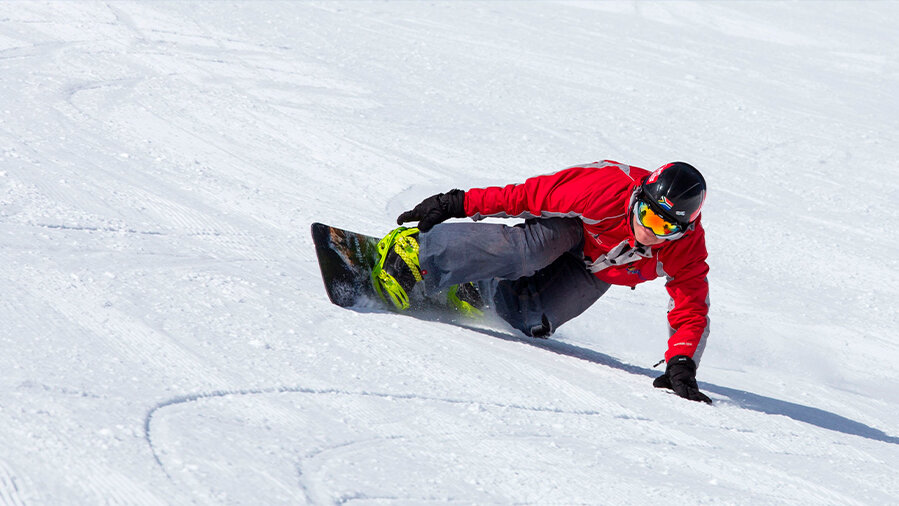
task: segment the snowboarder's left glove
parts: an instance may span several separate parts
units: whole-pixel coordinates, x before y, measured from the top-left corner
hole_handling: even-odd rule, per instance
[[[705,402],[711,404],[712,400],[706,395],[699,390],[695,377],[697,367],[695,363],[691,358],[684,355],[678,355],[670,359],[667,364],[666,372],[654,380],[653,386],[659,388],[667,388],[672,390],[678,395],[689,400]]]
[[[442,193],[428,197],[411,210],[402,213],[397,219],[397,224],[401,225],[406,222],[418,221],[418,229],[422,232],[427,232],[435,225],[451,218],[465,218],[464,200],[465,192],[456,188],[446,193]]]

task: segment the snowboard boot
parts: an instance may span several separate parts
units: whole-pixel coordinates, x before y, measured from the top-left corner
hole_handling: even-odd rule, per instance
[[[482,310],[484,306],[483,300],[478,289],[472,282],[457,285],[453,285],[449,290],[447,294],[447,299],[451,307],[455,308],[459,312],[466,316],[473,318],[482,317],[484,314]]]
[[[420,231],[416,228],[399,227],[391,232],[378,243],[379,260],[372,271],[372,281],[376,292],[386,302],[391,303],[399,310],[406,310],[410,308],[409,294],[416,283],[422,280],[422,276],[419,263],[419,246],[415,237]]]

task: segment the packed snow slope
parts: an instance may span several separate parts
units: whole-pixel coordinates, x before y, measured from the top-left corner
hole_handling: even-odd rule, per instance
[[[418,504],[426,502],[568,504],[896,504],[899,500],[899,393],[897,181],[899,133],[899,4],[886,2],[635,2],[15,2],[0,5],[0,504]],[[316,220],[380,236],[400,212],[436,191],[508,183],[605,158],[652,169],[673,159],[691,162],[703,171],[711,188],[703,218],[709,246],[712,333],[699,370],[700,387],[716,401],[712,406],[686,401],[650,386],[667,341],[664,281],[614,290],[547,341],[529,340],[506,328],[468,329],[389,313],[338,309],[325,296],[308,228]]]

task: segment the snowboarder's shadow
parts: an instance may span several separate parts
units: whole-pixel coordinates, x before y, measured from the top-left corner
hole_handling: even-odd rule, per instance
[[[899,444],[899,437],[891,436],[880,430],[831,412],[817,408],[777,399],[737,389],[721,386],[706,382],[699,382],[700,388],[704,391],[724,396],[737,406],[768,414],[780,415],[825,429],[888,443]],[[660,371],[624,363],[614,357],[592,350],[553,339],[535,339],[489,329],[460,325],[471,330],[504,340],[523,343],[562,355],[573,357],[634,374],[653,378],[659,375]]]

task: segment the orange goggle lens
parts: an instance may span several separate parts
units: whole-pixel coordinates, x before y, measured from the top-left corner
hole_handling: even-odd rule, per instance
[[[669,222],[651,209],[646,203],[641,201],[637,205],[637,214],[640,224],[649,229],[658,237],[665,237],[682,232],[682,227],[678,224]]]

